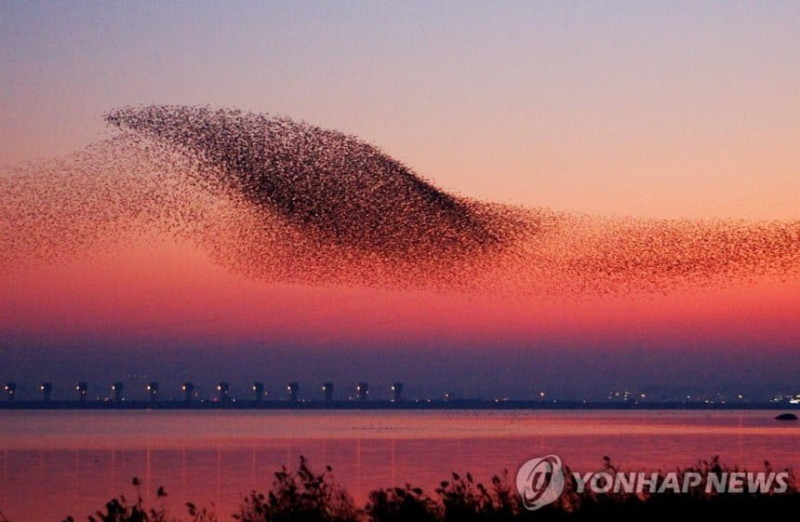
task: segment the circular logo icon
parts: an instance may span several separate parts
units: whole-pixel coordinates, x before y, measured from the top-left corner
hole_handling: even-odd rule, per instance
[[[516,484],[525,508],[532,511],[554,502],[562,494],[564,487],[564,475],[560,458],[554,455],[549,455],[544,457],[529,460],[522,465],[517,473]]]

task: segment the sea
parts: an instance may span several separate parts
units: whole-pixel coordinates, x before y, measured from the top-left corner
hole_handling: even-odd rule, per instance
[[[228,521],[250,491],[268,492],[280,467],[296,469],[303,456],[312,470],[321,472],[331,465],[333,479],[349,491],[357,505],[365,505],[371,490],[411,484],[435,497],[435,488],[454,473],[470,473],[476,481],[489,482],[494,475],[507,476],[512,485],[518,468],[528,459],[555,454],[574,471],[588,472],[602,469],[607,457],[616,468],[627,471],[671,471],[717,457],[724,464],[761,472],[767,463],[773,469],[800,469],[800,424],[776,420],[771,410],[720,411],[644,410],[631,411],[565,410],[327,411],[290,410],[138,411],[0,411],[0,513],[11,522],[63,521],[68,515],[79,521],[104,508],[106,501],[121,495],[133,502],[140,496],[148,507],[165,508],[176,518],[186,517],[186,501],[212,509],[222,521]],[[161,487],[167,496],[156,495]]]

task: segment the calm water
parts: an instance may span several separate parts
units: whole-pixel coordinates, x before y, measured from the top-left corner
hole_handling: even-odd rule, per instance
[[[82,520],[114,495],[136,496],[130,480],[135,476],[142,480],[142,496],[155,502],[155,490],[162,484],[168,493],[167,506],[181,516],[186,500],[202,505],[214,504],[221,520],[228,520],[243,495],[254,489],[265,491],[271,486],[272,473],[282,465],[296,466],[300,455],[307,456],[313,469],[333,465],[336,480],[343,482],[362,506],[370,489],[410,483],[433,493],[433,488],[452,471],[470,472],[482,481],[507,468],[512,475],[525,459],[554,452],[573,468],[584,472],[601,468],[604,454],[623,469],[654,470],[686,466],[718,454],[724,462],[755,469],[768,459],[775,468],[800,468],[799,423],[779,423],[771,411],[725,412],[671,412],[647,411],[625,412],[569,411],[438,412],[424,411],[382,412],[232,411],[184,411],[94,412],[0,411],[0,511],[12,521],[61,521],[67,514]]]

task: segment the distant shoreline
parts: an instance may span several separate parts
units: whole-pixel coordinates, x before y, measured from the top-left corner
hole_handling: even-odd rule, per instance
[[[394,402],[390,401],[265,401],[243,400],[217,401],[145,401],[138,400],[108,401],[6,401],[0,402],[0,410],[205,410],[393,410],[617,410],[776,410],[800,410],[800,405],[796,404],[768,402],[747,403],[661,402],[628,402],[624,403],[602,402],[564,401],[502,400],[504,401],[463,399],[450,401],[428,400]]]

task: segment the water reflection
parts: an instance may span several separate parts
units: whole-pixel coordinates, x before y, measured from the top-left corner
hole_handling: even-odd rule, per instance
[[[371,489],[411,483],[430,491],[452,471],[470,471],[482,482],[506,468],[513,474],[520,463],[533,456],[554,453],[575,469],[588,471],[600,468],[605,454],[624,469],[657,470],[689,465],[700,459],[720,455],[724,462],[756,469],[767,459],[777,468],[800,468],[800,454],[795,443],[800,432],[796,425],[778,425],[772,419],[774,412],[439,412],[269,412],[178,412],[1,412],[2,474],[0,510],[13,521],[62,520],[68,513],[80,519],[120,492],[133,498],[132,476],[142,479],[141,493],[147,502],[159,502],[154,491],[163,484],[169,495],[164,501],[175,514],[182,514],[185,501],[214,506],[223,521],[233,512],[243,495],[254,489],[267,491],[272,483],[272,473],[282,465],[296,466],[300,455],[306,456],[314,470],[330,464],[336,476],[362,505]]]

